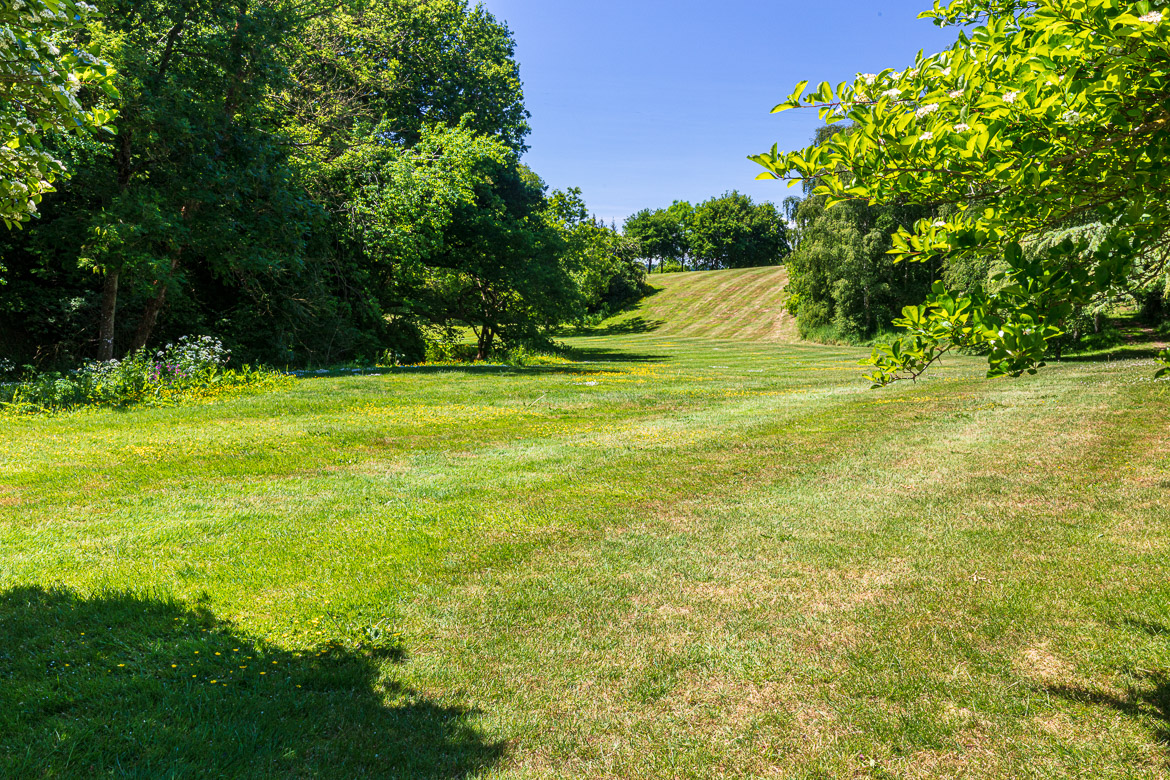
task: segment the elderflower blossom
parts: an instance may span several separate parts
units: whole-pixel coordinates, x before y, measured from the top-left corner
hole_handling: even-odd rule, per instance
[[[949,65],[948,67],[944,68],[942,72],[943,77],[944,76],[950,76],[952,71],[952,69]]]
[[[859,74],[861,79],[863,79],[867,85],[872,85],[875,81],[877,77],[876,74],[868,73],[863,74]]]
[[[916,118],[921,119],[935,112],[939,108],[939,104],[935,103],[931,103],[922,106],[916,110],[915,114]]]
[[[954,132],[959,133],[965,132],[970,129],[969,125],[965,123],[959,123],[954,126]]]
[[[897,88],[892,88],[881,93],[885,97],[896,98],[901,95],[901,90]]]
[[[1003,95],[1003,101],[1010,104],[1015,102],[1018,96],[1018,91],[1009,91]]]
[[[1062,120],[1065,124],[1072,125],[1078,125],[1081,121],[1081,117],[1079,113],[1069,109],[1062,114]]]
[[[933,137],[933,132],[927,131],[920,135],[919,140],[924,141],[930,141]]]
[[[944,228],[947,224],[945,220],[938,219],[940,220],[936,220],[932,223],[934,228]]]
[[[1144,23],[1155,24],[1155,25],[1161,23],[1163,19],[1163,13],[1160,11],[1152,11],[1140,17],[1139,16],[1139,21]]]
[[[956,99],[964,97],[964,91],[961,89],[957,89],[948,93],[948,97],[952,99]]]

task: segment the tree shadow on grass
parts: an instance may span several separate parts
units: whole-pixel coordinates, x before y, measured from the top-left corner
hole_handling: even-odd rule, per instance
[[[583,327],[573,331],[571,335],[580,336],[596,336],[629,335],[651,333],[665,324],[666,320],[648,320],[640,315],[616,322],[608,322],[592,327]]]
[[[1109,708],[1121,714],[1148,724],[1155,739],[1165,747],[1170,749],[1170,678],[1163,674],[1135,670],[1134,675],[1137,683],[1121,696],[1071,686],[1059,685],[1047,686],[1042,689],[1048,693],[1066,700],[1092,706]]]
[[[85,599],[70,591],[23,587],[0,593],[0,776],[135,777],[396,777],[429,779],[462,778],[493,765],[504,755],[504,744],[485,741],[473,725],[474,711],[430,700],[384,674],[388,665],[405,660],[400,646],[376,638],[360,649],[331,648],[318,653],[290,653],[247,638],[208,612],[172,602],[116,593]]]

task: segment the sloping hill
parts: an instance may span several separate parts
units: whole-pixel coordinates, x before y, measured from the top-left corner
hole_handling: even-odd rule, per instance
[[[648,282],[656,290],[635,308],[607,320],[598,327],[597,332],[610,333],[652,332],[663,336],[720,338],[756,341],[794,341],[798,339],[794,318],[784,308],[787,273],[783,267],[758,268],[649,275]]]

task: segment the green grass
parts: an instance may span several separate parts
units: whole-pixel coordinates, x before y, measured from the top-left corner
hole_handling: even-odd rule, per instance
[[[659,336],[725,339],[752,341],[796,341],[795,319],[784,308],[787,273],[783,266],[731,270],[652,274],[647,280],[653,292],[636,307],[608,320],[593,331],[599,334],[614,335],[652,332]]]
[[[926,381],[873,392],[860,377],[860,350],[804,344],[668,337],[660,332],[570,339],[572,363],[524,368],[397,369],[380,376],[304,379],[286,391],[209,405],[4,420],[0,432],[0,776],[560,778],[857,777],[1170,777],[1170,581],[1166,576],[1170,438],[1167,383],[1153,383],[1150,357],[1133,351],[1056,364],[1033,378],[986,381],[978,359],[950,361]]]

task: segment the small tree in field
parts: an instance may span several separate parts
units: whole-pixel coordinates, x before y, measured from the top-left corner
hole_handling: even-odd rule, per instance
[[[895,236],[893,253],[901,262],[998,256],[1005,268],[992,291],[960,296],[937,282],[924,304],[906,307],[896,322],[907,334],[874,352],[872,380],[878,385],[918,376],[950,349],[971,348],[988,352],[989,375],[1017,375],[1041,368],[1050,341],[1062,335],[1060,323],[1097,293],[1166,279],[1170,244],[1170,15],[1165,2],[1110,0],[952,0],[922,14],[940,25],[962,25],[956,45],[936,55],[920,57],[909,67],[859,75],[852,83],[822,84],[806,97],[806,81],[775,111],[815,105],[826,122],[850,120],[857,129],[795,152],[772,151],[752,158],[767,169],[760,177],[819,181],[816,191],[835,201],[854,198],[950,206],[948,219],[925,220]],[[1028,243],[1053,230],[1092,221],[1101,223],[1092,243],[1071,239],[1039,255],[1023,251]]]

